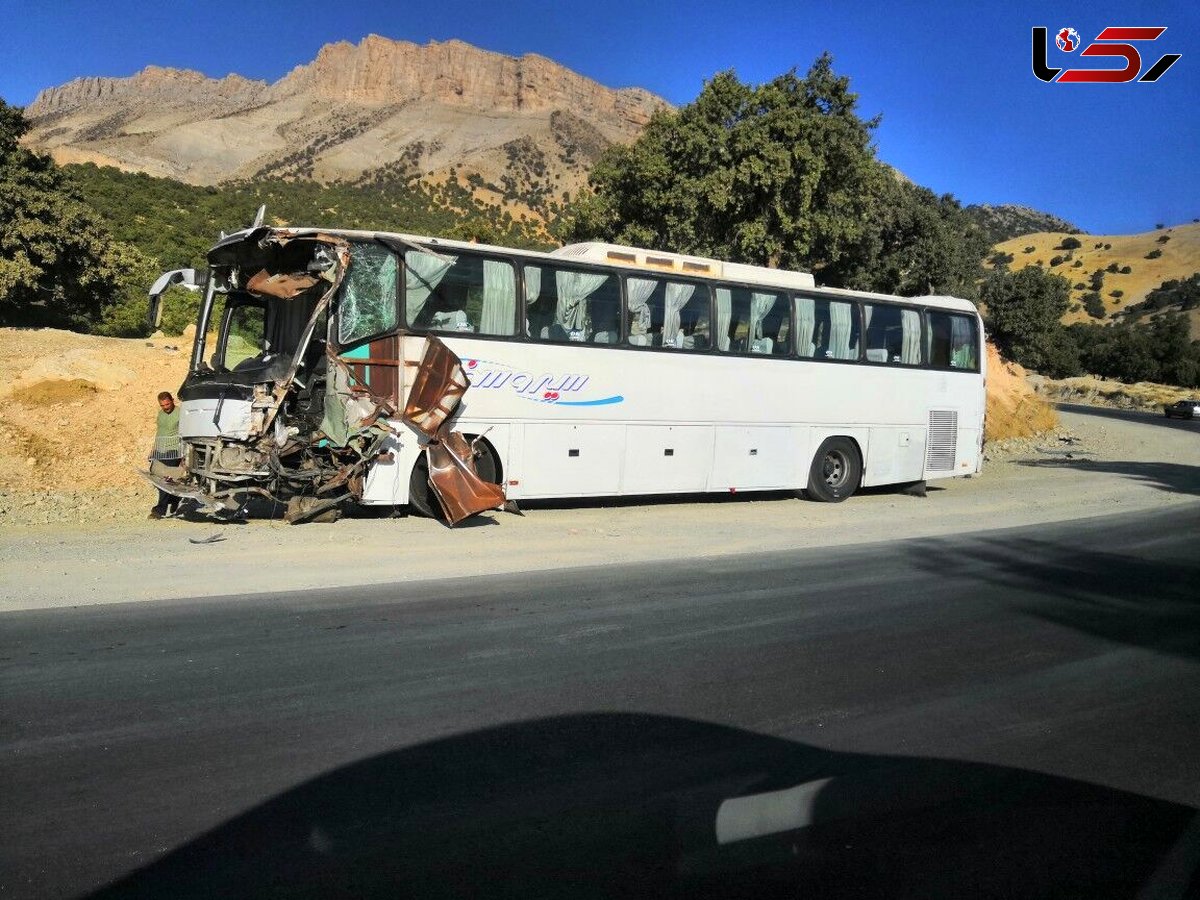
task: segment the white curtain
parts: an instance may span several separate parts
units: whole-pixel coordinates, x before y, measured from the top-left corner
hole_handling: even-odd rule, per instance
[[[728,352],[730,345],[729,331],[732,313],[732,297],[730,289],[718,287],[715,291],[716,297],[716,327],[715,332],[718,350]]]
[[[609,275],[566,271],[556,271],[556,280],[558,299],[556,314],[556,323],[569,331],[587,331],[587,307],[584,301],[608,279]]]
[[[668,282],[666,288],[662,342],[664,347],[669,346],[683,346],[682,337],[680,333],[681,311],[685,307],[695,291],[695,285]]]
[[[631,277],[626,280],[627,305],[629,316],[629,332],[631,337],[645,335],[649,333],[651,325],[651,315],[647,300],[652,295],[658,284],[657,280]],[[631,343],[642,343],[632,339]]]
[[[526,333],[532,336],[528,314],[528,308],[535,303],[540,294],[541,280],[541,271],[540,267],[526,266],[524,270],[525,296],[525,325]]]
[[[515,316],[516,294],[513,267],[509,264],[501,261],[485,260],[483,264],[483,292],[481,318],[479,331],[483,334],[512,335]]]
[[[797,330],[797,345],[799,356],[812,358],[815,354],[815,346],[813,340],[815,325],[815,311],[813,297],[796,297]]]
[[[751,296],[748,343],[747,350],[754,352],[755,341],[763,339],[762,327],[765,319],[777,301],[778,295],[767,293],[752,292]]]
[[[907,365],[919,365],[921,361],[920,343],[921,327],[920,313],[915,310],[905,309],[901,311],[902,339],[901,362]]]
[[[829,347],[832,358],[845,360],[857,358],[857,348],[850,348],[850,341],[852,330],[852,306],[846,303],[831,301],[829,305],[830,313],[830,336]]]
[[[411,325],[420,313],[432,292],[457,260],[457,257],[445,257],[417,251],[411,251],[405,254],[406,286],[405,302],[407,322]]]

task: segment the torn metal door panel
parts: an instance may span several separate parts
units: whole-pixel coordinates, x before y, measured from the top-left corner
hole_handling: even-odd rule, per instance
[[[503,487],[480,478],[474,462],[474,449],[462,434],[450,431],[448,421],[461,402],[469,383],[458,357],[438,338],[430,336],[427,341],[402,419],[429,439],[425,452],[428,465],[429,481],[450,525],[454,525],[471,515],[501,506],[505,501]]]
[[[430,483],[450,525],[454,525],[474,514],[499,507],[506,501],[501,486],[481,479],[475,468],[472,446],[460,432],[450,432],[443,440],[429,443],[426,448]]]
[[[431,336],[426,339],[426,345],[403,415],[405,421],[432,440],[436,438],[439,432],[457,408],[469,384],[466,374],[458,357],[438,338]]]

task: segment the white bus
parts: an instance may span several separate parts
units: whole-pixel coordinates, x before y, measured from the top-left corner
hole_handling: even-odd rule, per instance
[[[983,333],[978,312],[967,300],[940,296],[909,298],[817,287],[811,275],[600,243],[575,244],[545,254],[406,234],[258,227],[226,237],[209,252],[207,276],[168,272],[152,289],[152,310],[169,282],[206,287],[188,376],[179,391],[184,461],[180,469],[152,477],[160,487],[213,508],[235,508],[255,494],[287,502],[294,520],[340,504],[409,505],[422,513],[459,518],[445,504],[453,476],[500,486],[466,505],[533,499],[801,489],[814,500],[841,501],[861,486],[905,484],[980,472],[985,398]]]

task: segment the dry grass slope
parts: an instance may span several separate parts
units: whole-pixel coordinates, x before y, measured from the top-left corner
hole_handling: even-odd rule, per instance
[[[1048,232],[1024,235],[996,245],[993,251],[1012,254],[1011,270],[1016,271],[1041,261],[1044,271],[1066,277],[1072,286],[1071,297],[1073,303],[1082,303],[1082,296],[1090,290],[1091,274],[1098,270],[1105,272],[1103,285],[1099,292],[1104,302],[1106,317],[1144,299],[1149,292],[1167,280],[1185,278],[1200,270],[1200,224],[1188,224],[1132,235],[1071,235],[1061,232]],[[1095,321],[1081,308],[1064,315],[1064,323]],[[1081,247],[1072,251],[1056,249],[1067,236],[1081,241]],[[1192,321],[1193,335],[1200,335],[1200,310],[1194,310]],[[1105,270],[1115,263],[1118,269],[1127,266],[1132,270],[1129,274],[1112,273]],[[1073,257],[1052,268],[1049,263],[1056,256],[1067,256],[1069,251]],[[1144,258],[1157,249],[1162,254],[1153,260]],[[1115,289],[1123,293],[1118,299],[1110,295]],[[1074,288],[1082,282],[1083,289]],[[1033,252],[1024,252],[1030,246]]]

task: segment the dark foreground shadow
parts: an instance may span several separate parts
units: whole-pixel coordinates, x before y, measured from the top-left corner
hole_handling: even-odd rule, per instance
[[[1021,466],[1046,469],[1072,469],[1090,472],[1114,474],[1137,480],[1148,486],[1159,490],[1192,495],[1200,495],[1200,467],[1182,464],[1158,462],[1101,461],[1088,459],[1056,458],[1047,459],[1031,459],[1018,461]]]
[[[1196,887],[1189,853],[1200,834],[1191,808],[1074,781],[1020,770],[946,761],[843,754],[696,721],[645,715],[599,714],[559,717],[484,730],[382,755],[337,769],[264,803],[93,896],[98,898],[375,897],[805,897],[822,898],[1133,897],[1149,886],[1175,898]]]

